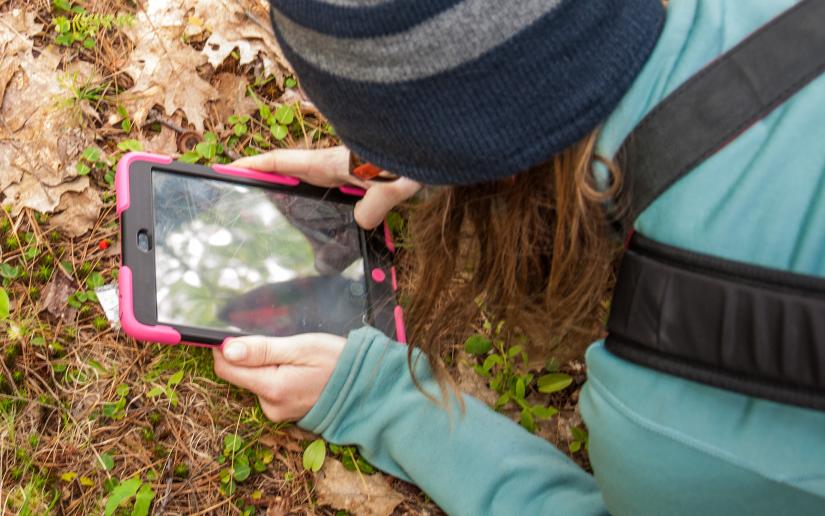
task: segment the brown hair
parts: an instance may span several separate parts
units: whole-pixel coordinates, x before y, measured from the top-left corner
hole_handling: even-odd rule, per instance
[[[407,309],[410,340],[429,356],[443,392],[448,379],[441,359],[444,353],[469,334],[482,306],[485,314],[492,321],[506,321],[506,327],[530,337],[532,356],[554,357],[563,362],[580,354],[586,345],[602,333],[615,262],[622,245],[610,236],[602,203],[620,188],[620,176],[615,166],[594,156],[595,132],[545,162],[512,178],[493,183],[433,189],[423,201],[410,209],[408,245],[402,262],[408,279],[407,290],[413,294]],[[593,159],[603,161],[612,175],[610,190],[598,192],[590,180]]]

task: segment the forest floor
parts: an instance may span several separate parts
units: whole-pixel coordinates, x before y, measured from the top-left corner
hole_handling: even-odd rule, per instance
[[[209,349],[150,345],[127,338],[104,313],[102,287],[116,283],[120,246],[113,184],[115,163],[128,150],[143,150],[202,163],[229,162],[241,156],[282,147],[319,148],[336,144],[334,132],[306,98],[273,39],[264,0],[0,0],[0,323],[0,506],[6,514],[439,514],[440,509],[415,487],[375,471],[352,448],[315,444],[317,438],[291,425],[268,422],[253,396],[216,378]],[[468,332],[469,340],[456,343],[458,359],[450,366],[463,388],[554,443],[587,468],[586,435],[574,407],[585,375],[581,362],[529,370],[522,349],[503,336],[500,325],[482,321]],[[321,445],[327,451],[323,462],[316,453]]]

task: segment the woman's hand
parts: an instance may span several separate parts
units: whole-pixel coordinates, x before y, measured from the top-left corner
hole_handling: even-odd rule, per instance
[[[381,223],[392,208],[411,197],[420,190],[421,184],[403,177],[391,182],[372,182],[359,179],[349,174],[350,160],[350,152],[345,146],[331,148],[315,150],[281,149],[250,157],[246,157],[234,162],[233,166],[263,171],[276,172],[295,177],[314,185],[324,187],[333,187],[349,184],[364,188],[366,192],[365,196],[355,205],[355,220],[364,229],[373,229]]]
[[[257,395],[266,418],[276,422],[298,420],[307,414],[317,401],[335,368],[339,357],[346,343],[346,338],[328,334],[301,334],[282,338],[256,336],[234,338],[226,341],[220,349],[213,349],[215,373],[221,378],[237,386],[248,389]]]

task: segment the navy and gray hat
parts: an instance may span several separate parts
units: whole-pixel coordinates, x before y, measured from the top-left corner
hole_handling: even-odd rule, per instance
[[[665,17],[660,0],[269,0],[276,36],[308,95],[329,120],[344,143],[360,157],[392,172],[430,184],[470,184],[502,178],[528,169],[582,138],[606,119],[629,88],[655,44]]]

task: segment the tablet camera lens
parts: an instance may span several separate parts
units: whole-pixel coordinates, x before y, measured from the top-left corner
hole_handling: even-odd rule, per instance
[[[137,237],[137,247],[140,251],[144,252],[148,252],[151,248],[151,240],[147,230],[143,229],[138,232]]]
[[[360,282],[351,282],[349,289],[351,295],[355,297],[361,297],[365,295],[365,290],[364,285]]]

